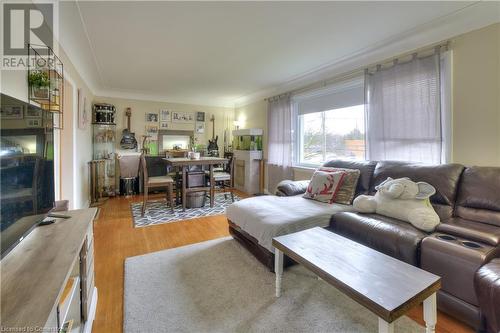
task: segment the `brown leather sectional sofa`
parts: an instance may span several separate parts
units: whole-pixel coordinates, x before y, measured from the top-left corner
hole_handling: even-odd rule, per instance
[[[434,232],[430,234],[415,228],[409,223],[376,214],[364,214],[344,212],[333,215],[328,229],[391,256],[434,273],[442,277],[442,288],[438,295],[438,306],[440,310],[449,314],[479,330],[498,331],[500,324],[495,321],[500,312],[499,282],[494,279],[483,279],[479,284],[481,267],[500,255],[500,167],[465,167],[459,164],[427,165],[413,163],[392,161],[375,162],[369,161],[346,161],[336,160],[325,163],[325,166],[360,169],[361,174],[357,189],[357,194],[375,194],[375,186],[387,178],[409,177],[414,181],[425,181],[436,187],[436,194],[431,197],[431,201],[442,222]],[[230,223],[230,233],[242,243],[263,262],[273,269],[273,254],[259,246],[253,238]],[[306,191],[307,181],[289,183],[279,188],[277,194],[286,196],[300,194]],[[482,294],[489,294],[481,288],[493,288],[496,284],[497,298],[477,298]],[[500,280],[500,269],[496,269]],[[474,283],[476,278],[476,290]]]

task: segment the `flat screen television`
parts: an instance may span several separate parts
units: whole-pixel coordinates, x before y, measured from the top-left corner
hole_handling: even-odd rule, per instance
[[[54,165],[53,118],[52,114],[30,104],[5,95],[1,93],[0,110],[0,140],[0,235],[1,259],[45,218],[47,214],[54,206]]]

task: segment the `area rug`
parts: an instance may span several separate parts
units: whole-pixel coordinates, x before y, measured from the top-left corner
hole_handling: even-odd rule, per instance
[[[177,205],[172,215],[170,208],[164,199],[155,201],[148,201],[146,213],[143,217],[141,216],[142,202],[131,203],[132,215],[135,227],[141,227],[174,222],[182,220],[186,220],[214,215],[224,214],[227,206],[229,206],[232,202],[231,197],[228,193],[226,200],[224,193],[216,193],[214,207],[210,207],[210,203],[208,197],[204,207],[186,209],[183,213],[182,209],[182,205]],[[236,195],[234,195],[235,202],[242,199]]]
[[[136,332],[343,332],[377,332],[378,320],[376,316],[302,267],[297,265],[285,270],[283,278],[283,292],[280,298],[275,297],[274,274],[269,271],[234,240],[229,237],[125,259],[124,331],[129,333]],[[402,317],[396,321],[396,332],[423,332],[426,330],[407,317]]]

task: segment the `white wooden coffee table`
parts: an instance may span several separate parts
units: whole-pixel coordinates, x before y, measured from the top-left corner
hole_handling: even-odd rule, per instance
[[[283,255],[285,254],[314,273],[319,277],[374,313],[379,317],[378,327],[380,333],[389,333],[394,331],[394,321],[422,302],[424,306],[424,318],[427,333],[434,333],[437,317],[436,292],[440,289],[441,283],[440,277],[386,255],[322,228],[317,227],[299,232],[273,238],[273,245],[275,249],[276,297],[281,297],[281,284],[283,273]]]

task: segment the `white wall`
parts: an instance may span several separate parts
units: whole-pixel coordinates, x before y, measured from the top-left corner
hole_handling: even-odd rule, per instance
[[[461,35],[453,39],[451,46],[454,55],[453,62],[453,145],[452,160],[456,162],[471,165],[500,166],[500,22],[493,25]]]

